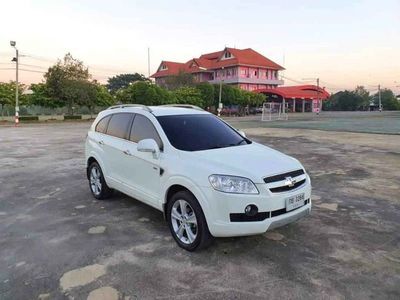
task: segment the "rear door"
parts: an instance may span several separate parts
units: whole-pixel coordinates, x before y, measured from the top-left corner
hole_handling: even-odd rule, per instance
[[[116,113],[112,115],[112,116],[108,124],[107,130],[104,139],[104,146],[103,144],[104,151],[107,157],[108,172],[108,176],[114,181],[120,184],[126,183],[122,174],[125,167],[123,160],[125,157],[124,151],[126,150],[128,141],[129,132],[134,115],[133,113]]]

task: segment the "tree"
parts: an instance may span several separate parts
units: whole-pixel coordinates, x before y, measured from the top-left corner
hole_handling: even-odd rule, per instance
[[[381,104],[384,110],[400,110],[400,104],[398,100],[396,98],[392,90],[388,89],[382,89],[381,92]],[[379,105],[379,93],[374,94],[374,101],[375,105]]]
[[[357,86],[354,91],[355,94],[360,96],[362,98],[362,102],[360,104],[360,108],[362,108],[364,110],[368,109],[369,105],[370,105],[371,97],[369,93],[364,87],[365,86]]]
[[[11,82],[6,83],[4,82],[0,82],[0,104],[3,106],[8,104],[12,104],[15,98],[15,82],[9,81]]]
[[[26,95],[27,99],[27,103],[30,105],[35,105],[53,108],[57,107],[62,106],[62,102],[55,98],[51,97],[46,84],[44,83],[39,83],[37,84],[32,84],[30,85],[30,89],[33,93],[29,95]]]
[[[161,86],[170,90],[174,90],[183,87],[193,87],[195,84],[195,82],[192,74],[181,71],[180,70],[179,74],[166,77],[165,79],[165,83],[161,85]]]
[[[15,106],[15,91],[16,85],[15,81],[11,81],[7,83],[3,82],[0,82],[0,96],[1,114],[3,117],[3,109],[5,105],[8,105]],[[20,104],[24,104],[26,101],[26,96],[22,93],[25,87],[21,82],[18,86],[19,98]]]
[[[200,107],[204,107],[204,103],[202,97],[201,91],[199,89],[192,87],[182,87],[178,89],[177,89],[172,92],[176,101],[175,103],[182,104],[189,104],[194,105]]]
[[[364,103],[363,97],[353,91],[344,90],[346,91],[341,91],[332,95],[327,101],[324,101],[324,110],[349,111],[353,111],[361,109],[363,107]]]
[[[106,86],[97,83],[93,83],[95,90],[95,104],[98,106],[104,107],[105,106],[111,106],[115,104],[115,101],[112,95],[108,91]]]
[[[200,91],[201,97],[204,107],[209,107],[215,105],[214,100],[214,86],[211,84],[207,82],[203,82],[196,85],[196,88]]]
[[[73,90],[87,85],[84,83],[88,83],[91,76],[89,73],[88,68],[84,66],[83,62],[72,57],[71,53],[67,53],[62,62],[60,59],[54,66],[50,67],[44,75],[49,94],[53,98],[58,99],[61,103],[68,106],[69,113],[72,114],[72,110],[74,103],[82,92]]]
[[[135,73],[133,74],[120,74],[115,76],[108,79],[107,88],[110,92],[111,94],[115,94],[119,89],[122,89],[127,87],[131,84],[137,81],[146,81],[150,82],[150,80],[143,75],[144,74]]]
[[[118,101],[125,103],[131,103],[147,105],[159,105],[168,103],[172,103],[171,94],[166,90],[160,87],[149,82],[140,81],[132,84],[127,87],[127,88],[119,90],[116,95]]]

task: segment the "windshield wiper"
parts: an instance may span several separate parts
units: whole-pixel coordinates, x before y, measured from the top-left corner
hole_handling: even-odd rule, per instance
[[[247,141],[244,139],[240,140],[239,142],[235,144],[230,144],[230,146],[238,146],[242,144],[244,142],[246,142],[247,145]]]

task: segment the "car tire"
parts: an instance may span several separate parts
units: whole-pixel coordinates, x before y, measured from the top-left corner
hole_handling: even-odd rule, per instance
[[[180,247],[188,251],[193,251],[203,249],[210,245],[213,240],[213,238],[209,231],[205,217],[201,207],[194,195],[187,191],[181,191],[174,194],[169,200],[167,204],[167,220],[172,236]]]
[[[94,163],[91,163],[88,169],[88,175],[89,185],[92,195],[97,199],[101,200],[106,199],[110,197],[113,191],[113,190],[109,188],[105,181],[103,173],[101,168],[97,162],[92,162]]]

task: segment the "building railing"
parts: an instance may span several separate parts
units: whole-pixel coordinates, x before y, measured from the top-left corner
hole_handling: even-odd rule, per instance
[[[283,85],[285,81],[277,79],[258,78],[252,77],[254,78],[248,77],[233,76],[229,77],[219,77],[212,80],[208,82],[212,84],[217,84],[221,82],[222,79],[224,81],[223,82],[227,84],[232,83],[240,83],[257,84],[278,85]]]

